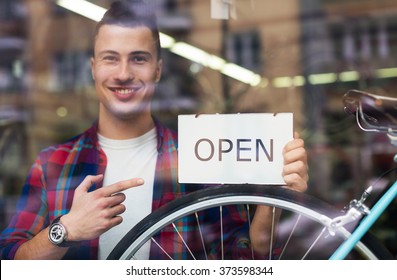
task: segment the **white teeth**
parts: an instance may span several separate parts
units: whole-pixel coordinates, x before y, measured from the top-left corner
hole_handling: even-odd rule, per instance
[[[126,95],[134,92],[134,90],[128,89],[117,89],[116,92],[120,93],[118,94]]]

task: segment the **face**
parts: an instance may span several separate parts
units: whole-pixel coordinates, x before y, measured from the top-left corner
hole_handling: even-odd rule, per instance
[[[114,25],[105,25],[100,28],[95,40],[94,51],[94,56],[91,60],[91,68],[96,90],[100,104],[100,118],[107,117],[111,118],[124,119],[132,118],[138,114],[150,114],[150,101],[155,89],[155,85],[159,80],[161,75],[162,63],[158,58],[155,41],[149,28],[145,27],[125,27]]]

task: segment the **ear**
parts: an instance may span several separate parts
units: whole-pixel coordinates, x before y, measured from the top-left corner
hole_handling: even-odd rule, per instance
[[[94,68],[95,62],[94,57],[91,57],[90,61],[91,73],[93,80],[95,80],[95,76],[94,72],[95,74]]]
[[[155,82],[157,83],[159,82],[161,77],[163,64],[163,60],[161,59],[160,59],[157,64],[156,75]]]

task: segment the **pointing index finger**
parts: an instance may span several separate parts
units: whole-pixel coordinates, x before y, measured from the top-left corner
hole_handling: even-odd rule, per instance
[[[118,193],[127,190],[127,189],[143,185],[144,184],[144,180],[140,178],[133,178],[135,179],[131,179],[118,182],[101,189],[104,191],[104,196],[110,196],[116,193]]]

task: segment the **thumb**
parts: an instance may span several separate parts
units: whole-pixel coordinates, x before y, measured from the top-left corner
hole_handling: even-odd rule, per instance
[[[78,190],[84,192],[88,192],[88,191],[92,185],[100,183],[103,179],[103,175],[101,174],[97,175],[90,175],[86,176],[84,180],[81,183],[76,190],[76,191]]]

